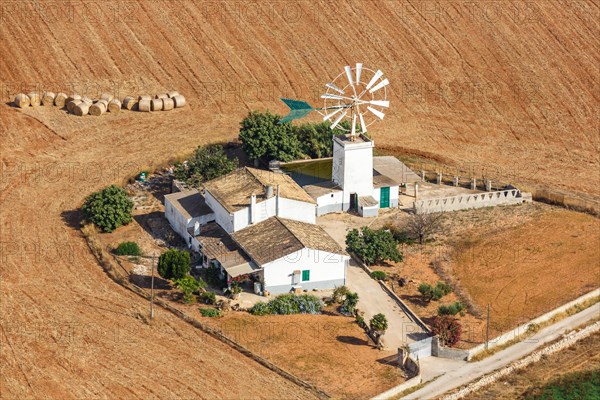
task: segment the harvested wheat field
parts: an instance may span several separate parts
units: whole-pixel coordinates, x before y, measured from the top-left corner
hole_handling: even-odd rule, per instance
[[[2,2],[0,77],[3,101],[0,105],[1,193],[0,341],[0,390],[2,398],[216,398],[307,398],[310,394],[160,310],[156,325],[145,324],[146,302],[112,282],[100,269],[79,233],[77,211],[87,194],[115,182],[119,183],[153,165],[187,153],[200,144],[235,138],[240,119],[252,108],[286,112],[278,97],[302,98],[318,106],[321,88],[348,63],[361,62],[384,71],[390,80],[391,113],[371,132],[378,146],[392,146],[405,153],[417,153],[452,164],[483,163],[516,175],[515,180],[599,195],[597,126],[599,45],[598,6],[594,1],[566,2],[553,1],[503,4],[492,19],[484,2],[465,9],[464,1],[444,1],[442,14],[433,14],[402,2],[384,2],[375,7],[371,1],[250,3],[231,13],[221,2],[137,1],[96,3],[93,11],[85,1],[56,6],[56,2]],[[55,107],[18,109],[9,104],[17,93],[44,92],[79,93],[92,99],[111,91],[120,99],[147,93],[164,93],[175,89],[185,95],[187,106],[162,113],[109,113],[101,118],[77,117]],[[581,238],[564,238],[566,245],[579,246]],[[439,86],[444,97],[434,95]]]

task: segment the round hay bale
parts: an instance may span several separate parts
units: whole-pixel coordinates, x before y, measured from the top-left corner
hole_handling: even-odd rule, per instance
[[[29,97],[31,106],[34,107],[40,106],[41,102],[41,100],[39,94],[35,92],[31,92],[26,95]]]
[[[137,103],[139,111],[144,112],[149,112],[151,108],[151,100],[144,99],[146,100],[142,100]]]
[[[180,108],[185,106],[186,102],[185,98],[181,95],[176,95],[178,96],[174,96],[173,99],[175,104],[175,108]]]
[[[174,97],[179,95],[180,94],[176,91],[171,91],[167,93],[167,94],[169,98],[174,98]]]
[[[91,106],[94,102],[93,100],[86,96],[83,96],[81,99],[83,102],[88,104],[88,106]]]
[[[152,100],[151,101],[151,110],[154,111],[161,111],[163,107],[163,99],[154,99]]]
[[[45,106],[52,106],[54,103],[54,99],[55,101],[56,94],[52,92],[45,92],[42,97],[42,104]]]
[[[66,98],[66,104],[74,100],[81,100],[81,96],[77,94],[74,94]]]
[[[141,95],[138,97],[138,101],[147,100],[152,100],[152,96],[148,95]]]
[[[14,103],[17,107],[22,108],[29,107],[30,103],[30,100],[28,96],[22,93],[15,95]]]
[[[81,101],[83,100],[77,99],[76,100],[72,100],[68,102],[66,107],[67,107],[68,112],[73,113],[74,113],[74,108],[83,102]]]
[[[172,110],[174,107],[174,100],[170,98],[166,99],[163,99],[163,110],[165,111]]]
[[[114,96],[112,94],[108,93],[104,93],[101,95],[101,99],[106,100],[108,102],[112,101],[114,98]]]
[[[162,99],[169,98],[168,94],[164,93],[162,94],[157,94],[156,97],[158,99]]]
[[[62,108],[64,107],[66,103],[67,95],[64,93],[58,93],[55,98],[54,101],[54,105],[60,108]]]
[[[134,106],[137,105],[137,100],[134,98],[130,96],[127,96],[123,101],[123,105],[125,109],[129,110],[133,110]]]
[[[104,103],[98,102],[95,103],[90,106],[89,107],[89,114],[95,116],[101,116],[106,110]]]
[[[78,116],[83,116],[88,114],[90,108],[90,104],[83,101],[77,105],[73,108],[73,113]]]
[[[120,111],[121,107],[122,106],[120,101],[117,99],[113,99],[108,105],[108,111],[112,113],[117,113]]]

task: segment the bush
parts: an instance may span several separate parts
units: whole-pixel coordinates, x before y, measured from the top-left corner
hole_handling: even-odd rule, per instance
[[[188,275],[184,277],[176,280],[175,279],[174,286],[180,289],[183,293],[183,301],[186,303],[191,303],[195,301],[193,294],[197,293],[200,288],[204,288],[206,286],[205,282],[200,279],[198,280],[191,276]]]
[[[204,269],[204,273],[207,283],[213,286],[218,288],[222,288],[226,286],[226,281],[221,276],[218,268],[214,265],[210,265],[210,266]]]
[[[424,296],[427,302],[429,302],[432,300],[438,301],[444,296],[452,292],[451,287],[443,282],[438,281],[435,287],[427,283],[421,283],[418,288],[419,292]]]
[[[205,317],[219,317],[221,316],[221,312],[219,309],[211,308],[200,308],[199,310],[202,316]]]
[[[351,315],[353,314],[358,302],[359,297],[357,293],[352,292],[348,292],[345,297],[340,308],[340,312],[345,315]]]
[[[387,276],[385,272],[381,271],[374,271],[371,273],[371,277],[376,280],[386,281],[387,280]]]
[[[112,185],[100,191],[94,193],[87,197],[82,207],[85,217],[93,223],[104,232],[111,232],[122,225],[126,225],[132,221],[132,212],[134,204],[128,197],[124,189]]]
[[[190,269],[190,256],[188,252],[175,249],[171,249],[160,255],[158,265],[158,272],[162,278],[175,280],[180,279],[186,276]]]
[[[332,297],[333,302],[340,304],[341,304],[345,297],[349,292],[349,289],[344,285],[335,288]]]
[[[387,318],[386,318],[384,314],[380,313],[378,313],[372,317],[369,323],[369,326],[372,331],[375,332],[382,334],[387,330],[388,326]]]
[[[279,315],[300,314],[320,314],[323,304],[319,298],[313,295],[308,294],[304,294],[297,296],[293,294],[282,294],[269,301],[268,303],[256,303],[250,310],[251,314],[258,315],[275,314]]]
[[[363,227],[359,232],[356,228],[349,232],[346,237],[346,242],[347,250],[355,254],[367,264],[373,264],[389,260],[397,262],[402,261],[403,257],[397,247],[398,245],[391,232],[384,230],[372,230],[367,227]]]
[[[441,315],[449,315],[454,316],[458,314],[463,312],[464,308],[464,307],[461,302],[456,302],[448,306],[443,305],[439,306],[438,310],[438,314]]]
[[[121,242],[115,250],[115,254],[120,255],[139,256],[143,255],[142,254],[141,250],[138,244],[134,242]]]
[[[203,147],[198,147],[191,158],[185,163],[181,164],[176,164],[174,174],[175,178],[194,186],[198,186],[204,182],[211,180],[231,172],[237,168],[238,164],[238,159],[229,159],[223,150],[223,146],[218,145]]]
[[[216,297],[215,293],[211,292],[203,292],[201,296],[202,301],[206,304],[211,305],[216,303]]]
[[[433,334],[439,336],[439,337],[443,344],[451,347],[456,344],[460,340],[462,332],[462,327],[458,320],[451,316],[443,315],[445,316],[438,316],[434,317],[431,325],[431,329]]]

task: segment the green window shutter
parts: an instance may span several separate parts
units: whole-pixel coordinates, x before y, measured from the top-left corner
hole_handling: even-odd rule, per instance
[[[302,273],[302,281],[309,281],[310,279],[310,270],[303,270]]]

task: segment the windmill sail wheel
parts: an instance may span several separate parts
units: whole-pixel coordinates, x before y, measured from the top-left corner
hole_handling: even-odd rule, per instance
[[[368,68],[364,68],[361,63],[357,63],[355,67],[346,66],[343,71],[331,82],[326,84],[327,91],[321,97],[324,101],[324,106],[319,111],[323,116],[323,120],[332,122],[331,129],[337,128],[350,132],[353,138],[357,135],[357,128],[360,133],[366,133],[368,127],[377,120],[383,119],[385,110],[390,107],[387,98],[387,86],[389,82],[387,78],[383,79],[383,74],[381,70],[374,71]],[[339,124],[346,119],[352,124],[349,130]]]

